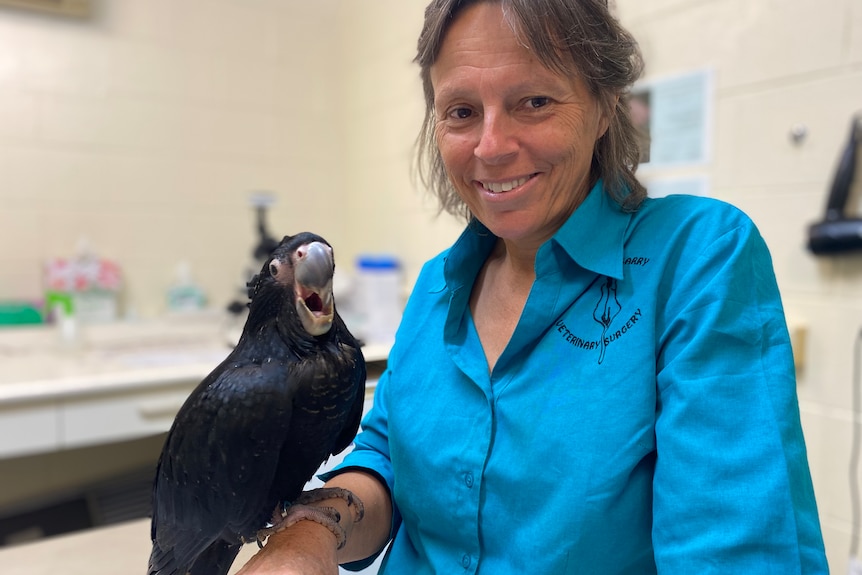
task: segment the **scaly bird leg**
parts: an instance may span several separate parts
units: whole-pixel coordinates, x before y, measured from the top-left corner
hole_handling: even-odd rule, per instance
[[[360,522],[364,516],[364,504],[357,496],[347,489],[336,487],[328,487],[309,490],[302,493],[295,503],[303,505],[322,501],[327,499],[340,498],[346,501],[349,507],[355,510],[354,524]]]
[[[320,488],[303,492],[295,502],[277,507],[273,515],[272,525],[259,531],[257,536],[259,545],[270,535],[281,531],[302,520],[311,520],[325,526],[332,531],[337,540],[337,548],[341,549],[346,541],[346,532],[340,524],[341,516],[339,512],[331,507],[309,505],[317,502],[334,498],[340,498],[345,500],[350,508],[355,509],[354,523],[361,521],[364,516],[364,505],[361,500],[348,490],[340,488]]]

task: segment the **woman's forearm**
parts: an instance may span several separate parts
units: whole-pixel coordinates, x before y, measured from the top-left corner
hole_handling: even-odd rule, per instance
[[[340,525],[344,528],[346,539],[343,547],[336,551],[337,539],[329,528],[313,521],[300,521],[283,531],[272,535],[263,549],[254,556],[238,575],[295,574],[336,575],[338,564],[364,559],[379,550],[388,540],[392,517],[392,509],[387,489],[372,475],[359,471],[349,471],[334,477],[326,483],[325,487],[340,487],[350,491],[364,504],[364,517],[355,523],[356,511],[344,499],[336,498],[319,501],[313,505],[336,508],[340,515]]]
[[[338,551],[339,564],[364,559],[379,550],[386,542],[389,536],[392,518],[391,502],[388,491],[375,476],[361,471],[349,471],[334,477],[326,483],[325,487],[340,487],[351,491],[364,504],[364,517],[358,522],[353,521],[356,515],[355,510],[347,505],[346,501],[340,498],[325,500],[319,504],[333,507],[341,514],[340,523],[345,530],[346,540],[344,547]]]

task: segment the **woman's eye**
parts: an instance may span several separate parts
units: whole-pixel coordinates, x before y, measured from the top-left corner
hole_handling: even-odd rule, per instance
[[[467,119],[472,116],[472,110],[469,108],[462,107],[460,108],[456,108],[449,111],[448,116],[453,119],[460,120]]]
[[[546,97],[531,97],[526,101],[526,105],[530,108],[535,109],[542,108],[550,103],[550,98]]]

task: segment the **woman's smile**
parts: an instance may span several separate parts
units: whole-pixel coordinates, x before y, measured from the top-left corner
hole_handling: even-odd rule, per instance
[[[507,180],[497,181],[479,181],[477,182],[484,190],[493,194],[498,194],[511,191],[522,186],[534,177],[531,174],[530,176],[522,177],[506,181]]]

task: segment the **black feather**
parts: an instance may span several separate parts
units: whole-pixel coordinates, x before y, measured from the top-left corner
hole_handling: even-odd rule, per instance
[[[311,476],[328,457],[345,449],[355,436],[361,418],[365,383],[365,363],[358,344],[334,309],[331,328],[318,336],[307,332],[297,309],[295,279],[300,251],[314,242],[329,245],[317,235],[305,233],[283,239],[249,287],[251,302],[247,321],[237,346],[220,365],[197,386],[178,413],[168,435],[157,468],[153,491],[152,546],[148,575],[226,575],[243,542],[254,540],[257,532],[267,524],[277,506],[296,499]],[[328,274],[330,282],[334,266],[329,262]],[[269,270],[279,270],[276,278]]]

